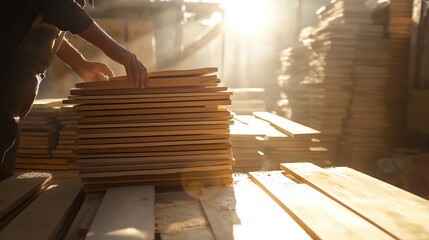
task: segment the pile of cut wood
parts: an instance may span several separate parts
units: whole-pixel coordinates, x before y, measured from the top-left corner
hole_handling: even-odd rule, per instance
[[[255,117],[262,120],[273,127],[271,131],[266,131],[264,138],[259,138],[259,140],[262,144],[265,161],[265,169],[279,169],[279,163],[287,163],[305,161],[314,163],[321,166],[330,166],[333,156],[326,148],[322,147],[319,139],[320,135],[319,131],[313,129],[272,113],[264,112],[253,112]]]
[[[69,153],[66,158],[56,150],[59,136],[59,132],[62,132],[62,126],[57,119],[61,111],[62,99],[44,99],[42,100],[36,100],[28,116],[19,122],[20,130],[20,143],[15,168],[21,170],[62,170],[75,169],[72,156]],[[73,152],[73,146],[66,152]]]
[[[83,181],[85,190],[90,191],[102,190],[114,186],[149,184],[157,186],[176,186],[191,187],[196,184],[223,184],[231,182],[231,166],[234,162],[231,149],[229,126],[231,119],[230,113],[223,105],[231,105],[230,94],[225,87],[218,87],[219,80],[216,75],[217,68],[204,68],[200,69],[164,71],[149,73],[149,80],[145,89],[134,88],[125,77],[121,77],[105,81],[78,83],[66,103],[78,104],[73,108],[80,117],[77,121],[77,162],[80,167],[80,175]]]

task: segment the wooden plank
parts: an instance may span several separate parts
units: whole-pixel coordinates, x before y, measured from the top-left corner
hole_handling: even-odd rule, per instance
[[[154,240],[154,204],[155,194],[153,186],[139,186],[133,187],[109,188],[106,193],[87,234],[86,239],[142,239],[146,240],[150,239]]]
[[[175,87],[173,88],[150,88],[140,89],[136,88],[132,89],[99,89],[101,90],[95,89],[71,89],[70,92],[71,95],[84,95],[82,96],[91,95],[120,95],[139,94],[172,93],[195,93],[204,92],[202,93],[211,92],[216,92],[225,91],[228,89],[225,87]]]
[[[260,187],[290,215],[315,239],[395,239],[386,233],[349,210],[316,190],[305,184],[299,184],[286,177],[279,171],[271,172],[253,172],[249,173],[251,179]]]
[[[89,124],[94,123],[98,124],[103,123],[109,123],[118,122],[123,123],[127,121],[144,122],[150,120],[162,120],[179,121],[183,121],[183,119],[191,119],[195,121],[202,120],[222,120],[230,118],[230,112],[226,111],[216,111],[214,112],[187,113],[158,114],[137,115],[121,116],[107,116],[87,117],[83,117],[78,119],[78,124]]]
[[[157,108],[178,107],[182,107],[203,106],[226,105],[230,105],[232,100],[207,100],[205,101],[178,101],[164,102],[142,103],[134,103],[112,104],[108,104],[80,105],[74,106],[73,110],[78,111],[101,110],[127,109],[148,108]]]
[[[0,196],[0,219],[2,219],[16,209],[28,199],[37,194],[52,177],[50,173],[18,173],[0,182],[0,192],[2,193]]]
[[[91,117],[98,116],[121,116],[136,115],[140,114],[145,115],[164,114],[177,113],[175,114],[186,113],[206,113],[210,112],[221,111],[217,105],[212,106],[202,106],[184,107],[156,108],[152,108],[130,109],[108,110],[85,111],[81,111],[77,112],[79,116]]]
[[[79,154],[78,157],[79,159],[83,159],[87,158],[91,159],[96,158],[117,158],[136,157],[140,157],[169,156],[176,156],[195,155],[216,154],[228,154],[232,153],[231,149],[222,149],[218,150],[208,150],[192,151],[188,151],[166,152],[150,152],[122,153],[111,153],[89,154]]]
[[[126,123],[104,124],[99,124],[81,125],[77,126],[77,128],[82,129],[86,129],[91,128],[89,129],[100,128],[118,128],[139,127],[147,127],[168,126],[177,126],[198,125],[209,125],[222,124],[226,124],[230,125],[232,123],[231,120],[223,121],[194,121],[190,120],[192,121],[185,121],[163,122],[154,122],[132,123]]]
[[[144,132],[128,132],[122,133],[124,132],[114,133],[108,133],[86,134],[78,134],[79,139],[80,138],[96,138],[117,137],[132,137],[151,136],[155,136],[182,135],[203,134],[225,134],[229,133],[229,129],[227,128],[225,129],[221,129],[197,130],[170,131],[166,131]]]
[[[78,129],[77,132],[79,134],[86,134],[103,133],[107,133],[130,132],[145,132],[164,131],[168,131],[191,130],[197,130],[202,128],[207,129],[228,129],[230,125],[226,124],[214,124],[212,125],[198,125],[176,126],[165,126],[137,127],[115,128],[108,128],[86,129]]]
[[[63,103],[70,103],[67,101],[72,101],[98,100],[100,101],[108,99],[112,100],[123,99],[137,99],[166,98],[193,97],[216,96],[229,96],[233,93],[229,91],[216,91],[214,92],[202,92],[180,93],[168,93],[160,94],[162,93],[154,94],[136,94],[114,95],[98,95],[90,96],[92,95],[84,96],[77,96],[79,95],[72,96],[68,96],[68,100],[63,100]]]
[[[96,149],[77,149],[76,152],[79,153],[101,153],[99,152],[108,153],[114,153],[145,152],[162,152],[179,151],[198,150],[221,149],[230,149],[232,144],[226,143],[223,144],[209,144],[187,145],[165,146],[147,147],[125,148],[106,148],[102,150]]]
[[[166,174],[181,173],[192,172],[205,171],[220,170],[231,169],[230,165],[218,165],[214,166],[192,167],[181,168],[153,170],[144,170],[124,171],[112,172],[90,173],[82,173],[79,175],[83,178],[109,177],[130,176],[135,176],[140,175],[138,176],[149,175]]]
[[[153,72],[149,72],[149,76],[154,78],[159,77],[166,77],[193,76],[199,76],[211,74],[215,73],[219,70],[218,69],[217,67],[209,67],[205,68],[190,69],[182,70],[168,70]]]
[[[386,183],[349,168],[344,167],[325,170],[317,166],[310,163],[291,163],[289,164],[281,164],[282,169],[346,206],[369,221],[388,232],[398,239],[424,239],[429,238],[429,226],[425,223],[429,222],[429,201]]]
[[[281,131],[293,137],[296,136],[317,135],[321,133],[320,132],[311,128],[305,126],[292,121],[280,116],[271,113],[265,112],[256,112],[252,113],[258,118],[267,121]]]
[[[76,206],[80,201],[82,187],[82,183],[77,179],[69,180],[58,181],[54,184],[50,186],[41,194],[25,209],[6,226],[0,233],[0,239],[55,239],[59,233]]]
[[[89,99],[77,100],[73,99],[69,100],[64,100],[63,103],[76,104],[108,104],[143,103],[166,102],[173,102],[192,101],[215,100],[229,100],[231,96],[227,95],[223,95],[216,94],[212,95],[200,96],[178,97],[158,97],[146,98],[142,97],[138,98],[116,98],[110,99],[107,95],[105,99]]]
[[[193,141],[189,140],[185,141],[157,142],[130,143],[112,144],[101,144],[93,145],[95,144],[87,145],[78,144],[79,149],[95,149],[116,148],[129,148],[140,147],[159,146],[186,145],[207,144],[227,143],[231,143],[229,139],[214,139],[210,140],[197,140]]]
[[[197,161],[185,162],[187,161],[179,162],[166,163],[134,164],[130,164],[126,165],[121,163],[117,163],[116,165],[104,166],[86,166],[81,168],[80,171],[82,173],[86,173],[116,171],[124,171],[143,170],[166,169],[176,168],[197,167],[211,166],[220,165],[233,164],[235,160],[224,160],[218,159],[220,160],[204,161]]]
[[[234,175],[234,185],[231,187],[223,187],[215,189],[211,189],[207,188],[203,189],[203,196],[200,200],[216,239],[244,239],[248,240],[255,239],[285,239],[285,235],[291,239],[304,239],[308,240],[312,239],[299,225],[268,196],[244,174]]]
[[[177,87],[192,86],[216,86],[220,81],[216,75],[209,75],[205,76],[185,77],[176,77],[172,78],[170,77],[166,77],[152,78],[149,76],[147,88]],[[76,84],[76,88],[89,89],[131,89],[135,88],[128,80],[127,76],[121,76],[119,77],[110,78],[109,81],[81,82]]]
[[[227,134],[197,134],[193,135],[185,135],[165,136],[155,137],[153,136],[149,138],[145,137],[138,137],[116,138],[90,139],[81,139],[77,140],[77,144],[79,144],[82,146],[86,145],[107,144],[135,143],[164,142],[184,140],[195,140],[216,139],[220,139],[227,138],[230,136]]]
[[[157,193],[156,196],[155,212],[156,216],[156,221],[159,233],[162,240],[175,240],[179,239],[194,240],[216,240],[211,230],[205,214],[199,200],[190,196],[189,194],[183,191],[178,192],[173,192]]]
[[[79,210],[72,223],[65,236],[64,237],[65,240],[75,240],[85,236],[87,232],[83,235],[81,235],[80,229],[81,225],[86,218],[89,213],[95,208],[94,215],[102,199],[104,194],[100,193],[93,193],[91,194],[87,194]],[[92,218],[91,221],[92,223]]]
[[[125,164],[144,163],[160,163],[180,161],[198,161],[221,160],[233,160],[233,154],[211,154],[209,155],[194,155],[172,156],[167,156],[145,157],[127,157],[129,158],[121,157],[120,159],[121,163]],[[103,158],[101,159],[95,158],[93,159],[87,159],[77,160],[78,163],[82,165],[98,165],[102,164],[106,165],[115,164],[119,161],[118,158]]]

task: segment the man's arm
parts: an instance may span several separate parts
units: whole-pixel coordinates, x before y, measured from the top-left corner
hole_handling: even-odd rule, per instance
[[[148,73],[146,68],[139,60],[136,55],[127,50],[121,46],[109,36],[94,22],[90,26],[80,33],[77,34],[99,48],[109,57],[120,64],[124,65],[129,80],[136,87],[144,88],[147,84],[148,78]]]
[[[106,79],[114,76],[112,70],[106,65],[101,63],[88,61],[65,39],[64,39],[56,55],[74,70],[83,80],[88,81],[93,81]]]

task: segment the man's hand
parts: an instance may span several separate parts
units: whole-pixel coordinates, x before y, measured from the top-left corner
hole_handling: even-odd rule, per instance
[[[144,88],[147,86],[148,78],[148,73],[146,68],[140,61],[137,56],[121,46],[109,36],[108,36],[95,22],[78,35],[99,48],[109,57],[120,64],[124,65],[130,83],[139,88]]]
[[[115,77],[112,71],[107,65],[100,63],[96,62],[92,62],[86,61],[86,62],[80,65],[74,69],[77,74],[85,81],[95,81],[106,80],[109,78]]]

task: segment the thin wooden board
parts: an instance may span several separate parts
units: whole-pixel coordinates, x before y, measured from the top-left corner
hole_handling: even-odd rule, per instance
[[[104,158],[100,159],[96,158],[92,159],[85,159],[77,160],[77,164],[78,163],[83,166],[88,165],[115,165],[119,160],[123,164],[149,163],[161,163],[181,161],[199,161],[222,160],[233,160],[233,154],[211,154],[207,155],[194,155],[172,156],[168,156],[146,157],[127,157],[129,158],[121,157],[120,159],[116,158]]]
[[[220,82],[216,75],[208,75],[206,76],[177,77],[171,78],[167,77],[151,78],[149,77],[146,88],[174,87],[195,86],[213,86],[213,82],[216,86]],[[103,81],[85,82],[77,83],[75,88],[90,89],[130,89],[135,88],[128,80],[127,76],[120,76],[109,79],[109,81]]]
[[[60,232],[63,226],[80,201],[81,196],[82,184],[77,178],[73,180],[66,180],[58,181],[54,184],[50,186],[41,194],[26,208],[5,227],[0,233],[0,239],[55,239]]]
[[[318,131],[313,129],[297,123],[280,116],[266,112],[255,112],[252,114],[258,118],[266,121],[281,131],[289,135],[294,137],[299,136],[309,136],[318,135],[321,133]]]
[[[85,185],[92,184],[122,184],[141,183],[150,184],[150,182],[159,182],[178,181],[182,181],[184,182],[194,180],[197,182],[201,180],[207,179],[211,179],[215,180],[220,179],[228,179],[232,180],[232,174],[231,169],[224,169],[222,170],[199,171],[191,172],[174,173],[166,174],[145,175],[129,176],[112,177],[94,178],[83,178]]]
[[[211,227],[217,239],[238,239],[248,240],[255,239],[285,239],[285,233],[287,233],[287,237],[291,239],[304,239],[308,240],[312,239],[299,225],[268,196],[244,174],[239,174],[234,176],[234,187],[208,188],[203,189],[203,196],[200,200]]]
[[[28,198],[39,190],[52,178],[51,174],[47,173],[18,173],[0,182],[0,219],[1,219],[22,203]]]
[[[99,99],[77,100],[65,100],[64,102],[68,103],[79,104],[116,104],[145,103],[149,103],[172,102],[176,102],[193,101],[216,100],[229,100],[231,96],[227,95],[223,95],[216,94],[212,95],[202,96],[178,97],[167,97],[145,98],[127,98],[109,99],[107,96],[106,99]]]
[[[226,111],[216,111],[214,112],[187,113],[158,114],[137,115],[119,116],[109,116],[87,117],[83,117],[78,119],[78,124],[89,124],[112,123],[116,122],[123,123],[128,121],[133,122],[147,122],[151,120],[150,122],[154,122],[153,120],[182,121],[185,119],[192,119],[192,121],[229,120],[230,118],[230,112]]]
[[[212,125],[197,125],[175,126],[162,126],[140,127],[135,127],[113,128],[107,128],[85,129],[78,129],[77,132],[79,134],[86,134],[107,133],[116,133],[135,132],[139,132],[170,131],[193,130],[198,130],[202,128],[207,129],[228,129],[230,125],[226,124],[214,124]]]
[[[228,89],[225,87],[176,87],[174,88],[150,88],[140,89],[134,88],[136,89],[100,89],[102,90],[94,89],[71,89],[70,92],[71,95],[91,96],[104,95],[121,95],[140,94],[144,94],[167,93],[187,93],[210,92],[216,92],[225,91]]]
[[[429,201],[386,183],[349,168],[344,167],[325,170],[311,163],[289,163],[287,164],[281,164],[281,168],[311,186],[351,209],[366,219],[388,232],[399,239],[424,239],[429,238],[429,226],[425,223],[429,222]]]
[[[320,239],[395,239],[386,233],[349,210],[316,190],[305,184],[299,184],[286,177],[279,171],[273,171],[271,172],[253,172],[249,173],[250,178],[299,223],[313,238]]]
[[[85,134],[78,134],[79,139],[80,138],[101,138],[124,137],[131,137],[154,136],[163,136],[182,135],[205,134],[226,134],[230,133],[228,128],[225,129],[218,129],[198,130],[200,129],[190,130],[168,131],[143,132],[129,132],[107,133]]]
[[[174,98],[195,97],[212,97],[216,96],[223,97],[231,96],[233,92],[225,91],[219,91],[215,92],[204,92],[182,93],[169,93],[159,94],[161,93],[155,94],[137,94],[131,95],[133,94],[123,95],[98,95],[80,96],[76,95],[68,97],[68,100],[63,100],[63,103],[72,103],[70,101],[77,101],[76,103],[80,103],[79,101],[86,101],[93,100],[97,101],[112,100],[112,101],[116,100],[120,101],[120,99],[142,99],[142,101],[148,101],[152,98],[157,99],[169,99]]]
[[[212,106],[199,106],[187,107],[165,108],[152,108],[130,109],[108,110],[83,111],[77,112],[79,116],[91,117],[98,116],[122,116],[142,114],[146,115],[153,114],[165,114],[174,113],[178,114],[183,113],[204,113],[218,111],[219,109],[217,104]]]
[[[106,148],[101,150],[99,149],[82,149],[78,148],[76,151],[77,154],[86,153],[120,153],[143,152],[173,152],[178,151],[201,150],[224,149],[229,149],[232,147],[228,142],[223,144],[208,144],[186,145],[163,146],[150,147],[122,148]]]
[[[187,172],[208,171],[217,170],[227,170],[231,168],[230,165],[217,165],[215,166],[196,167],[178,168],[171,169],[153,170],[142,170],[114,172],[91,173],[82,173],[79,175],[83,178],[87,178],[108,177],[131,176],[135,176],[164,174],[184,173]]]
[[[194,140],[220,139],[227,138],[229,137],[229,134],[196,134],[194,135],[185,135],[163,136],[157,137],[153,136],[149,138],[145,137],[137,137],[117,138],[113,138],[91,139],[81,139],[77,140],[77,144],[81,146],[87,145],[108,144],[136,143],[147,143],[164,142]]]
[[[140,147],[159,146],[186,145],[207,144],[209,144],[230,143],[230,139],[215,139],[203,140],[199,139],[201,140],[193,140],[195,141],[190,140],[184,141],[156,142],[152,142],[132,143],[110,144],[84,145],[80,144],[78,145],[79,149],[95,149],[116,148],[129,148]]]
[[[218,150],[212,150],[192,151],[188,151],[166,152],[150,152],[120,153],[111,153],[89,154],[80,154],[76,156],[83,161],[83,159],[87,158],[91,159],[96,158],[113,158],[140,157],[147,157],[164,156],[162,157],[169,156],[175,156],[196,155],[217,154],[232,154],[232,153],[231,149],[222,149]]]
[[[86,239],[140,239],[145,240],[154,239],[154,214],[155,209],[154,204],[155,194],[153,186],[137,186],[133,187],[109,188],[106,193],[87,234]]]
[[[64,237],[65,240],[75,240],[80,239],[80,238],[85,236],[88,229],[86,229],[86,231],[84,235],[81,234],[81,226],[93,209],[95,209],[94,214],[92,217],[91,222],[100,203],[104,195],[105,194],[99,193],[93,193],[91,194],[87,194],[85,198],[85,199],[80,207],[78,212],[73,221],[65,236]]]
[[[117,165],[103,166],[86,166],[81,168],[79,172],[84,173],[107,172],[120,171],[148,170],[165,169],[178,168],[195,167],[214,166],[219,165],[234,164],[234,160],[220,160],[205,161],[191,161],[189,162],[185,161],[181,162],[167,163],[133,164],[124,165],[121,161]]]
[[[156,222],[162,240],[175,240],[179,239],[194,240],[216,240],[211,230],[205,214],[199,200],[192,197],[187,193],[183,191],[179,192],[175,192],[157,193],[155,206]]]
[[[189,76],[199,76],[216,73],[218,71],[218,67],[209,67],[205,68],[190,69],[180,70],[166,70],[162,71],[152,72],[149,73],[149,77],[153,78],[162,77],[170,77]]]
[[[136,127],[147,127],[168,126],[177,126],[198,125],[208,125],[223,124],[227,124],[229,125],[233,122],[230,120],[222,121],[184,121],[162,122],[154,122],[132,123],[127,123],[105,124],[99,124],[81,125],[77,126],[77,128],[82,129],[86,129],[91,128],[89,129],[100,128],[115,128]]]
[[[204,106],[231,105],[231,100],[206,100],[204,101],[200,100],[198,101],[177,101],[163,102],[141,103],[132,103],[110,104],[78,105],[74,106],[74,110],[79,112],[79,111],[102,110],[130,109],[153,108],[183,107]]]

